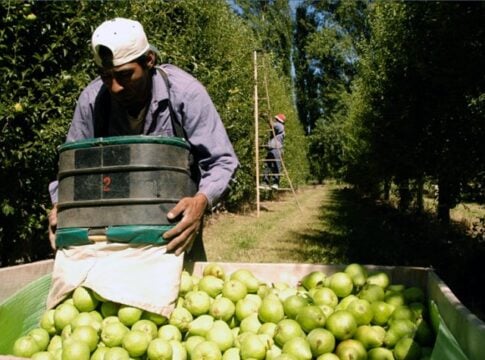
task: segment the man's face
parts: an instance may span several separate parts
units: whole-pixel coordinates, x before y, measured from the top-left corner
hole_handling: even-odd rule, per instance
[[[131,62],[129,63],[109,68],[102,68],[100,72],[101,78],[116,101],[121,105],[125,107],[130,107],[138,105],[145,102],[149,92],[149,69],[136,62]]]

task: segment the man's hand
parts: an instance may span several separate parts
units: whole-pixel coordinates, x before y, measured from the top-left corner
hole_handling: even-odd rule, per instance
[[[190,250],[193,243],[201,226],[204,213],[208,203],[208,200],[204,194],[199,193],[192,197],[186,197],[181,199],[167,215],[169,220],[176,220],[180,217],[180,222],[172,229],[166,232],[163,236],[165,239],[170,241],[167,246],[167,251],[170,252],[174,251],[177,256],[185,251]]]
[[[48,219],[49,223],[48,228],[48,232],[50,244],[53,250],[57,249],[56,248],[55,240],[56,236],[55,231],[56,233],[57,223],[57,204],[54,204],[48,215]]]

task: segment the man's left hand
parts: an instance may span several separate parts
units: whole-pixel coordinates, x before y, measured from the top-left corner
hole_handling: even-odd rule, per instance
[[[167,246],[167,252],[174,252],[177,256],[185,251],[190,250],[201,226],[204,213],[208,203],[208,198],[203,194],[199,193],[192,197],[186,197],[181,199],[167,215],[167,218],[172,221],[180,218],[180,220],[176,226],[165,233],[163,236],[166,240],[170,240]]]

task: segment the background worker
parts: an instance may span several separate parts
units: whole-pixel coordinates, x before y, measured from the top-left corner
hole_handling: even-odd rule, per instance
[[[265,162],[263,182],[263,189],[273,188],[274,189],[279,189],[280,177],[282,169],[282,158],[285,133],[285,129],[284,125],[286,118],[284,114],[277,114],[271,122],[271,126],[270,139],[266,145],[267,151]]]
[[[116,262],[124,261],[123,266],[113,264],[113,270],[130,269],[124,275],[135,280],[140,277],[132,273],[137,264],[153,264],[152,268],[144,268],[141,275],[151,272],[160,277],[167,269],[158,265],[157,255],[163,252],[163,260],[171,259],[175,275],[182,265],[183,256],[178,259],[169,256],[177,257],[187,251],[192,254],[192,260],[206,260],[201,237],[201,227],[205,210],[215,205],[226,190],[238,166],[238,161],[219,115],[206,90],[196,79],[184,71],[172,65],[157,65],[157,53],[149,43],[143,28],[139,22],[122,18],[116,18],[101,24],[92,34],[92,46],[95,62],[99,69],[99,76],[84,89],[79,97],[66,142],[99,137],[127,135],[149,135],[176,136],[180,129],[191,147],[191,152],[197,164],[198,191],[194,196],[182,198],[167,214],[168,219],[179,222],[162,236],[170,242],[165,246],[151,246],[140,251],[125,244],[96,244],[59,249],[56,254],[55,271],[57,265],[58,275],[54,281],[49,297],[51,306],[62,298],[66,292],[82,284],[88,285],[109,298],[116,291],[124,295],[130,288],[107,289],[112,285],[88,278],[96,273],[96,266],[87,261],[86,249],[93,248],[107,258],[102,265],[104,273],[112,266],[108,258],[117,255]],[[49,238],[54,248],[57,219],[57,182],[52,182],[49,187],[54,206],[49,215]],[[151,294],[145,306],[139,303],[142,298],[123,299],[126,303],[160,313],[166,312],[167,308],[154,304],[156,296],[166,296],[167,294]],[[147,292],[155,284],[147,279]]]

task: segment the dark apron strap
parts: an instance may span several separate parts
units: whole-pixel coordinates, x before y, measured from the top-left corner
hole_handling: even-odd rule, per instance
[[[168,77],[165,71],[159,67],[157,67],[157,69],[164,81],[167,89],[168,97],[168,106],[169,108],[171,121],[175,136],[182,138],[187,139],[187,137],[180,121],[178,121],[177,117],[173,108],[172,103],[170,97],[170,92],[171,88],[170,84],[168,80]]]

